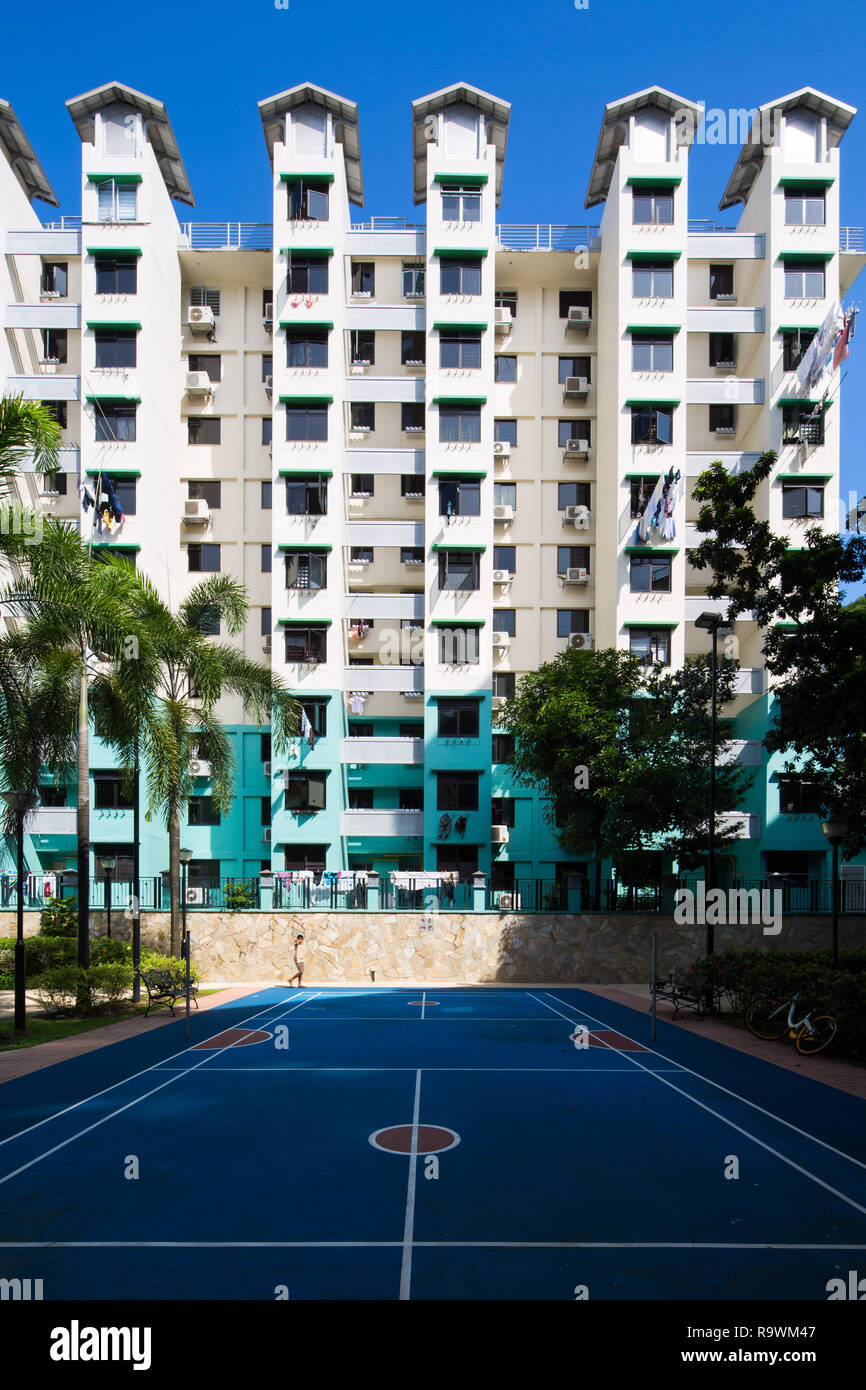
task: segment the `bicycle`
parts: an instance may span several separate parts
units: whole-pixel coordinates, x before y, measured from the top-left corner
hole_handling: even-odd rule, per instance
[[[794,1019],[795,1006],[800,996],[798,991],[786,1002],[771,998],[756,999],[745,1011],[745,1023],[753,1035],[763,1040],[777,1040],[785,1036],[794,1041],[800,1055],[811,1055],[827,1047],[837,1033],[837,1022],[831,1015],[814,1016],[811,1010],[798,1021]]]

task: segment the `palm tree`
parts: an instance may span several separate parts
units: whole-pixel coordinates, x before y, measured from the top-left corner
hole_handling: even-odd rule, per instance
[[[12,491],[22,463],[31,455],[37,469],[50,475],[58,470],[61,429],[48,408],[40,402],[24,400],[21,396],[5,396],[0,396],[0,492],[7,494]]]
[[[47,766],[59,783],[74,764],[77,679],[74,659],[68,651],[53,649],[37,657],[33,652],[26,633],[12,632],[0,636],[0,777],[4,790],[20,790],[26,792],[31,803],[36,802],[41,777]],[[16,830],[14,813],[7,810],[3,825],[4,833],[11,834]]]
[[[160,815],[168,831],[171,917],[171,955],[177,955],[180,948],[179,850],[181,812],[195,789],[192,766],[204,747],[211,766],[211,794],[221,815],[229,811],[235,790],[235,762],[230,739],[216,710],[222,697],[236,696],[259,726],[270,723],[274,748],[280,753],[298,728],[299,706],[270,667],[248,660],[240,649],[206,635],[215,618],[231,638],[244,631],[249,608],[245,586],[229,576],[218,575],[195,586],[174,614],[144,574],[136,576],[135,625],[142,638],[135,659],[115,660],[110,673],[94,687],[94,706],[102,736],[115,746],[129,774],[139,758],[148,778],[147,816]]]

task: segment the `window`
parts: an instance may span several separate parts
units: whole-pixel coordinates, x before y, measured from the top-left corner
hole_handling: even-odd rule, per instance
[[[493,624],[493,628],[497,631],[505,633],[512,637],[516,636],[516,610],[512,608],[500,608],[494,610],[492,620]]]
[[[326,221],[329,217],[329,185],[327,181],[315,179],[300,179],[288,185],[288,216],[290,220],[313,220]]]
[[[286,479],[286,505],[287,515],[298,516],[322,516],[327,514],[327,494],[328,482],[326,476],[318,474],[295,475]]]
[[[319,872],[324,871],[328,846],[324,845],[286,845],[285,850],[285,870],[298,871],[309,870]]]
[[[327,586],[327,552],[313,551],[292,551],[285,555],[285,585],[286,589],[319,590]]]
[[[710,333],[709,338],[709,366],[714,367],[736,367],[735,337],[734,333]]]
[[[436,867],[439,872],[456,872],[460,881],[469,881],[478,870],[479,849],[478,845],[469,845],[453,844],[451,845],[437,845],[436,850],[437,854]]]
[[[273,423],[271,415],[261,418],[261,444],[264,446],[271,446],[273,434],[272,429]]]
[[[399,810],[410,810],[423,811],[423,788],[399,788],[398,793]]]
[[[290,772],[286,778],[285,803],[286,809],[310,812],[326,809],[326,772]]]
[[[478,222],[481,218],[481,194],[477,188],[457,183],[442,185],[442,221]]]
[[[189,572],[220,572],[221,567],[220,556],[220,546],[216,544],[192,544],[187,547]]]
[[[264,826],[270,825],[272,820],[272,810],[271,801],[269,796],[260,797],[260,823]]]
[[[351,291],[353,295],[373,296],[375,292],[375,268],[373,262],[352,262],[351,269]]]
[[[372,721],[367,721],[349,720],[349,737],[356,738],[374,737],[374,725]]]
[[[440,294],[480,295],[482,291],[482,271],[480,259],[463,257],[461,258],[448,258],[441,261],[440,268]]]
[[[592,292],[580,290],[559,291],[559,319],[567,319],[571,308],[577,307],[588,310],[588,318],[592,317]]]
[[[441,811],[478,811],[478,785],[480,773],[476,772],[438,772],[437,777],[437,809]]]
[[[401,547],[400,554],[400,558],[401,564],[415,566],[421,566],[424,562],[424,553],[422,547]]]
[[[301,253],[291,253],[287,269],[287,289],[290,294],[327,294],[329,285],[329,271],[328,258],[324,256],[305,255]]]
[[[261,544],[261,571],[264,573],[270,573],[272,570],[272,549],[270,544]]]
[[[491,824],[513,828],[515,824],[515,798],[495,797],[491,799]]]
[[[811,262],[788,260],[784,261],[784,298],[823,298],[825,294],[825,267]]]
[[[350,354],[352,363],[371,365],[375,364],[375,332],[370,330],[354,330],[350,336]]]
[[[286,330],[287,354],[287,367],[292,368],[324,368],[328,366],[328,330]]]
[[[39,805],[49,807],[65,807],[67,803],[67,797],[66,788],[48,784],[43,784],[38,787],[39,793]]]
[[[633,189],[633,225],[672,225],[674,220],[674,191],[668,187],[645,187]]]
[[[711,265],[709,269],[709,298],[715,300],[725,300],[734,298],[734,265]]]
[[[441,479],[439,483],[439,516],[480,516],[480,480],[476,478],[454,478],[452,479]]]
[[[94,403],[95,419],[95,439],[101,442],[136,442],[136,404],[98,400]]]
[[[709,431],[715,433],[734,434],[736,429],[736,407],[732,404],[709,405]]]
[[[135,221],[137,216],[137,184],[120,182],[110,178],[97,182],[98,204],[98,221],[103,222],[126,222]]]
[[[673,370],[673,338],[632,335],[632,371],[642,371],[669,372]]]
[[[480,552],[454,549],[439,552],[439,586],[442,591],[477,591],[480,586]]]
[[[557,575],[563,575],[569,568],[581,568],[588,571],[590,567],[590,548],[586,546],[557,546]]]
[[[631,478],[630,483],[630,515],[633,520],[641,516],[658,482],[658,474],[639,478]]]
[[[350,431],[363,432],[372,432],[375,428],[375,404],[371,402],[363,402],[359,403],[350,403]]]
[[[581,440],[587,449],[590,445],[590,421],[586,419],[558,420],[558,446],[564,448],[573,440]]]
[[[268,510],[272,509],[272,480],[261,480],[261,509]]]
[[[816,330],[810,328],[787,331],[783,332],[783,370],[788,371],[794,370],[798,367],[815,335]]]
[[[421,261],[411,263],[404,263],[402,269],[402,294],[404,298],[423,298],[425,294],[425,264]]]
[[[480,408],[472,406],[441,404],[439,408],[440,442],[480,442],[480,431],[481,417]]]
[[[68,263],[44,262],[42,268],[41,283],[40,288],[42,294],[65,298],[68,294]]]
[[[492,691],[493,696],[499,696],[505,699],[511,699],[515,696],[516,678],[514,672],[498,672],[493,674]]]
[[[673,408],[648,405],[632,408],[632,422],[631,439],[633,444],[662,444],[667,445],[672,443]]]
[[[439,659],[442,664],[447,665],[478,664],[480,645],[479,638],[480,628],[474,627],[453,626],[455,627],[439,627]]]
[[[494,419],[494,440],[497,442],[505,442],[513,447],[517,447],[517,423],[516,419]]]
[[[327,634],[328,630],[326,626],[292,626],[285,627],[285,659],[287,663],[321,664],[325,662],[327,657]]]
[[[413,474],[409,475],[401,475],[401,496],[416,498],[425,496],[426,480],[423,474]]]
[[[421,739],[424,733],[423,720],[408,722],[400,722],[399,727],[399,736],[402,737],[416,738]]]
[[[56,362],[62,364],[67,362],[68,339],[66,330],[58,329],[43,329],[43,360]]]
[[[307,406],[286,404],[286,439],[290,442],[326,442],[328,437],[328,413],[327,406]]]
[[[440,368],[481,369],[481,333],[442,329],[439,334],[440,350]]]
[[[824,410],[809,403],[798,405],[787,405],[783,407],[783,444],[809,443],[821,446],[824,442]]]
[[[590,374],[591,359],[587,356],[576,356],[572,357],[558,357],[558,382],[563,385],[569,377],[584,378],[588,383],[591,379]]]
[[[188,445],[219,445],[221,441],[221,418],[213,416],[204,417],[188,416],[187,420],[188,430]]]
[[[210,307],[215,317],[220,317],[221,295],[220,289],[199,285],[191,287],[189,294],[189,307]]]
[[[100,255],[95,258],[96,295],[111,294],[137,294],[137,274],[138,262],[136,257],[119,257]]]
[[[130,516],[136,514],[136,478],[106,473],[102,473],[102,483],[109,482],[120,505],[125,515]],[[96,499],[98,511],[106,499],[104,487],[102,495]],[[57,481],[64,475],[58,475]]]
[[[220,619],[219,610],[214,607],[208,607],[201,612],[198,622],[198,631],[203,634],[208,635],[220,635]],[[207,757],[203,754],[200,754],[201,757]]]
[[[634,298],[669,298],[673,296],[673,280],[674,274],[673,263],[666,261],[654,261],[652,262],[634,262],[632,268],[632,293]]]
[[[354,546],[350,548],[350,563],[356,564],[360,563],[367,564],[373,563],[374,559],[374,547]]]
[[[260,611],[260,632],[262,636],[270,636],[272,633],[272,609],[268,606],[263,606]]]
[[[137,331],[99,330],[95,333],[95,368],[132,368],[136,366],[137,350]]]
[[[54,401],[48,402],[44,401],[40,403],[49,413],[54,420],[62,429],[66,429],[68,425],[68,403],[64,401]]]
[[[131,810],[133,806],[132,798],[124,792],[121,776],[117,773],[109,771],[94,771],[93,775],[94,783],[94,799],[93,804],[95,809],[124,810]]]
[[[480,701],[476,699],[440,699],[438,701],[438,724],[437,733],[440,738],[479,738],[479,715]]]
[[[425,363],[426,353],[425,335],[420,332],[410,331],[401,333],[401,365],[418,365]]]
[[[354,496],[369,497],[374,496],[374,474],[351,474],[350,487],[350,495]]]
[[[589,633],[589,609],[571,610],[557,610],[557,637],[567,637],[575,633]]]
[[[808,185],[787,187],[784,191],[785,201],[785,226],[825,226],[825,191]]]
[[[515,290],[496,290],[494,296],[494,302],[495,308],[504,308],[509,310],[511,315],[512,320],[516,320],[518,305],[518,292]]]
[[[217,354],[198,354],[190,353],[188,357],[188,371],[193,372],[201,372],[206,374],[212,383],[217,383],[221,381],[221,356]]]
[[[784,815],[820,815],[822,811],[821,783],[796,776],[779,776],[780,802],[780,813]]]
[[[270,732],[263,732],[260,736],[260,758],[262,762],[270,761],[272,754],[272,744]]]
[[[262,291],[262,313],[263,319],[272,321],[273,317],[273,290],[265,287]]]
[[[59,496],[64,496],[68,495],[68,475],[64,473],[59,472],[50,478],[46,476],[44,481],[45,485],[43,490],[50,495]]]
[[[591,484],[586,482],[560,482],[558,486],[558,510],[562,511],[571,506],[583,505],[589,508],[591,504]]]
[[[493,549],[493,568],[497,570],[504,570],[511,574],[515,574],[516,566],[516,549],[514,545],[495,545]]]
[[[630,592],[671,592],[672,558],[667,556],[641,556],[631,555],[630,560]]]
[[[262,354],[261,379],[264,383],[273,377],[273,355],[269,353],[267,354]]]
[[[629,636],[630,652],[647,667],[659,663],[666,666],[670,664],[670,631],[666,629],[631,629]]]
[[[373,789],[353,788],[348,788],[348,809],[352,810],[363,809],[373,809],[374,805],[374,796]]]
[[[516,484],[512,483],[506,483],[494,482],[494,505],[510,506],[512,509],[516,509]]]
[[[420,433],[425,431],[425,409],[424,402],[418,403],[403,403],[401,407],[401,427],[404,432]]]
[[[505,354],[495,354],[494,359],[494,380],[503,383],[515,383],[517,379],[517,355]]]
[[[492,764],[506,764],[512,762],[514,751],[514,736],[509,734],[492,734]]]
[[[824,517],[824,485],[794,485],[782,484],[782,514],[784,519],[799,519],[820,518]]]

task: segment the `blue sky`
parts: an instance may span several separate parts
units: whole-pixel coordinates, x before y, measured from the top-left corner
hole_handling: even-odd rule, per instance
[[[604,103],[656,83],[709,107],[749,108],[808,84],[861,109],[842,143],[842,222],[866,225],[866,69],[862,61],[866,24],[862,4],[840,3],[822,8],[792,0],[783,7],[765,0],[730,0],[718,7],[662,0],[588,0],[588,9],[575,9],[574,0],[481,4],[476,0],[437,0],[436,5],[358,4],[343,0],[289,0],[289,9],[275,9],[274,0],[247,0],[242,6],[219,0],[122,6],[102,0],[82,6],[66,26],[47,25],[45,7],[14,6],[4,15],[0,96],[12,103],[67,211],[78,212],[78,138],[63,101],[110,80],[120,80],[166,102],[198,205],[182,219],[270,221],[268,166],[257,101],[308,79],[358,102],[366,194],[365,215],[412,215],[410,102],[455,81],[466,80],[513,103],[500,220],[596,223],[600,211],[582,207]],[[866,311],[849,360],[843,431],[842,490],[866,494],[866,477],[853,402],[866,391]],[[704,145],[694,150],[690,165],[690,216],[713,218],[737,149]],[[568,177],[561,176],[563,153],[574,153]],[[850,298],[866,297],[866,274]]]

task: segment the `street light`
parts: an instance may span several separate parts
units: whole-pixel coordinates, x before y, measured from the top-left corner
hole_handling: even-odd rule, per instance
[[[182,955],[185,948],[187,929],[187,892],[188,866],[193,856],[192,851],[181,847],[179,851],[179,858],[182,868]]]
[[[721,613],[701,613],[695,620],[695,626],[713,635],[713,651],[711,667],[712,711],[710,718],[710,839],[707,857],[707,894],[716,886],[716,732],[718,720],[716,689],[716,672],[718,664],[719,629],[730,625]],[[711,956],[715,948],[715,928],[708,919],[706,926],[707,930],[706,955]]]
[[[843,817],[833,817],[822,823],[822,830],[832,849],[832,960],[835,966],[838,962],[838,927],[839,903],[838,851],[849,830],[849,821]]]
[[[24,936],[24,819],[33,802],[33,795],[27,791],[11,790],[2,792],[3,798],[15,817],[16,828],[17,872],[17,931],[14,956],[14,1030],[23,1033],[26,1029],[26,950]]]
[[[105,874],[106,935],[109,940],[111,937],[111,876],[116,866],[116,858],[107,855],[100,858],[100,864]]]

